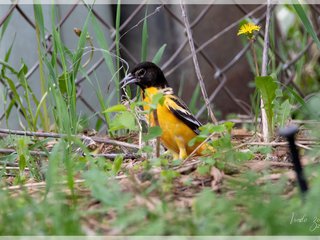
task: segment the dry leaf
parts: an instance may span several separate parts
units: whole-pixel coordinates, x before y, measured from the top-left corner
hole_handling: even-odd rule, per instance
[[[217,168],[213,166],[211,169],[210,173],[213,178],[213,180],[211,182],[211,186],[214,191],[218,191],[220,189],[222,181],[224,174],[224,173]]]
[[[288,171],[284,173],[280,173],[272,174],[265,176],[262,177],[257,180],[257,184],[263,184],[267,181],[273,181],[278,180],[284,176],[285,176],[289,179],[288,180],[294,181],[296,178],[296,174],[293,170],[289,170],[291,171]]]

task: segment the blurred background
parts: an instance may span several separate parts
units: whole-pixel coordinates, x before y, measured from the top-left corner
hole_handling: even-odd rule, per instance
[[[119,49],[121,58],[129,63],[130,68],[143,60],[151,61],[161,47],[165,50],[159,64],[176,93],[182,97],[189,106],[192,112],[204,122],[209,121],[197,79],[180,6],[176,5],[121,5],[120,9],[115,5],[95,5],[92,12],[100,27],[99,31],[91,21],[88,25],[88,32],[95,50],[91,60],[76,77],[77,93],[77,111],[83,120],[85,127],[95,127],[103,125],[102,102],[97,96],[97,87],[101,90],[104,102],[108,107],[119,102],[120,96],[116,94],[118,85],[114,82],[114,74],[110,71],[103,55],[107,53],[115,62],[117,35],[115,30],[119,28]],[[186,5],[187,15],[189,20],[200,66],[212,107],[219,120],[232,117],[247,116],[253,119],[256,100],[254,96],[254,73],[249,43],[246,38],[237,36],[239,26],[247,21],[252,21],[263,28],[259,33],[262,38],[266,12],[266,7],[262,5]],[[274,64],[269,68],[277,72],[276,78],[281,84],[289,86],[297,92],[303,99],[319,90],[319,71],[318,67],[319,53],[300,25],[299,20],[289,5],[273,6],[270,56]],[[20,69],[24,63],[27,68],[25,78],[39,101],[42,96],[39,79],[39,63],[34,10],[33,5],[0,5],[0,61],[6,63],[15,69]],[[73,5],[43,5],[46,42],[41,43],[45,48],[48,55],[52,54],[53,43],[51,31],[53,27],[59,28],[62,41],[71,52],[77,48],[79,37],[74,33],[73,28],[82,28],[85,23],[89,10],[87,6],[77,3]],[[21,110],[20,104],[13,96],[13,88],[3,76],[0,80],[0,127],[5,128],[25,128],[26,117]],[[308,9],[315,28],[319,34],[319,18],[320,6],[310,5]],[[25,89],[13,75],[12,80],[18,92],[22,97],[25,93]],[[262,42],[258,38],[255,44],[259,61],[261,60]],[[90,48],[88,43],[82,60],[83,64],[89,58]],[[101,44],[98,34],[103,34],[107,44]],[[55,8],[58,18],[52,18],[52,8]],[[120,10],[121,19],[116,19],[117,9]],[[55,106],[48,105],[49,113]],[[124,76],[124,71],[120,71],[120,78]],[[22,99],[22,104],[29,104]]]

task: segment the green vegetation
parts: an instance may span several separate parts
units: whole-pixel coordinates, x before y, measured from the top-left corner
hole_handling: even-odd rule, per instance
[[[161,127],[147,128],[140,118],[146,113],[141,110],[142,102],[138,100],[110,105],[112,98],[120,99],[120,89],[119,84],[122,73],[128,70],[121,67],[120,50],[120,0],[117,6],[115,26],[115,54],[109,52],[109,45],[95,16],[89,11],[79,36],[77,49],[69,50],[61,39],[60,30],[55,24],[58,18],[54,7],[52,7],[52,29],[45,29],[41,5],[34,5],[39,66],[39,84],[41,88],[41,98],[37,97],[27,80],[28,66],[22,61],[20,69],[15,69],[10,64],[10,58],[14,44],[14,40],[0,64],[0,78],[6,92],[4,102],[7,122],[15,106],[20,110],[24,130],[31,131],[57,132],[62,135],[53,137],[9,135],[0,138],[0,150],[14,150],[10,152],[0,151],[0,222],[0,235],[84,235],[88,234],[133,235],[320,235],[320,210],[317,206],[320,197],[319,154],[319,111],[320,97],[318,93],[305,100],[292,88],[279,81],[280,70],[274,53],[270,51],[270,72],[268,77],[257,77],[254,83],[258,90],[252,97],[255,116],[259,116],[259,107],[257,103],[261,96],[266,105],[269,127],[276,133],[277,128],[285,126],[289,117],[307,121],[302,132],[314,144],[312,148],[305,146],[303,151],[304,169],[309,182],[310,190],[302,199],[294,180],[295,176],[283,144],[257,144],[259,128],[256,122],[246,129],[241,125],[245,137],[241,138],[236,133],[235,123],[227,122],[216,125],[209,123],[201,127],[201,134],[189,143],[206,140],[216,151],[208,156],[191,158],[186,161],[174,159],[164,151],[156,158],[153,144],[161,134]],[[108,128],[108,141],[111,137],[116,140],[111,144],[103,144],[92,136],[93,144],[88,144],[78,136],[86,126],[77,109],[77,79],[79,75],[84,76],[96,94],[100,104],[98,111],[104,119],[95,123],[97,130],[105,123]],[[110,74],[115,87],[107,97],[98,85],[88,76],[82,63],[85,49],[92,37],[96,39]],[[303,24],[297,21],[288,30],[288,41],[278,42],[271,38],[271,48],[279,44],[282,59],[286,59],[298,41],[305,47],[307,36],[317,37],[308,19],[308,11],[300,6],[293,6]],[[295,83],[304,87],[305,94],[319,90],[319,84],[315,82],[320,73],[316,66],[317,62],[308,62],[308,57],[303,57],[292,65],[296,70]],[[141,51],[141,60],[148,60],[148,25],[146,17],[143,23]],[[52,55],[48,54],[44,44],[47,31],[52,33]],[[200,90],[197,86],[190,102],[190,109],[195,112]],[[151,60],[158,64],[166,48],[164,43]],[[153,98],[150,111],[163,102],[163,97],[160,93]],[[309,63],[314,67],[313,78],[302,68]],[[1,27],[0,41],[5,34],[10,18]],[[100,153],[111,153],[116,155],[105,158]],[[88,29],[91,25],[95,36],[89,36]],[[261,49],[257,49],[257,57],[261,60]],[[140,139],[142,143],[141,149],[137,149]],[[292,6],[283,6],[292,12]],[[125,156],[134,153],[134,159]],[[303,31],[300,26],[306,27],[307,32]],[[253,62],[248,54],[248,62]],[[132,93],[127,89],[130,99]],[[307,220],[299,222],[302,217]]]

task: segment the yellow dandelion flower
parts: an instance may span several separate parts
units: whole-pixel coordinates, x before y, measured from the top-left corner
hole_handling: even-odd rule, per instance
[[[261,27],[252,23],[248,22],[250,23],[243,24],[240,28],[237,34],[238,36],[243,34],[248,36],[249,38],[253,37],[254,30],[255,31],[259,31]]]

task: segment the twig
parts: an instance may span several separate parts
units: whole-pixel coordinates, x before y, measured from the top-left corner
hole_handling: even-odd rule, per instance
[[[261,119],[259,118],[256,120],[252,119],[250,116],[246,115],[239,115],[239,118],[230,119],[224,120],[219,121],[219,125],[220,124],[227,122],[242,123],[250,123],[261,122]],[[295,119],[290,121],[291,123],[303,125],[304,124],[320,124],[320,122],[315,120],[301,120]]]
[[[18,190],[24,188],[34,188],[34,187],[38,188],[45,187],[47,183],[45,182],[40,182],[36,183],[30,183],[22,185],[16,185],[2,188],[2,190]],[[78,179],[74,181],[75,184],[79,184],[84,182],[86,181],[82,179]],[[65,181],[60,184],[67,184],[67,181]]]
[[[176,167],[174,167],[174,171],[175,170],[181,174],[189,171],[193,169],[201,162],[200,160],[196,160],[196,161],[180,166]]]
[[[6,166],[0,166],[0,169],[3,170],[3,169],[6,170],[20,170],[20,167],[16,167]],[[22,170],[29,171],[29,168],[26,168]]]
[[[195,69],[196,73],[198,79],[202,94],[206,104],[207,109],[213,123],[217,124],[217,120],[213,113],[211,108],[210,105],[210,101],[209,101],[207,93],[201,73],[198,61],[194,44],[190,26],[186,13],[183,2],[183,0],[180,0],[180,4],[182,13],[182,17],[183,17],[187,34],[194,64]]]
[[[183,163],[187,162],[199,149],[211,139],[214,138],[212,137],[218,133],[214,132],[211,134],[203,141],[190,153],[188,157],[184,159]]]
[[[2,188],[2,190],[17,190],[25,188],[38,188],[45,187],[47,183],[45,182],[39,182],[37,183],[30,183],[22,185],[18,185],[6,187]],[[128,177],[125,175],[121,175],[113,177],[113,179],[114,179],[118,180],[123,179]],[[78,179],[74,180],[75,185],[76,184],[80,184],[85,182],[85,180],[83,179]],[[69,183],[66,181],[64,181],[57,184],[61,185],[65,185]]]
[[[268,57],[269,41],[269,29],[270,23],[271,9],[271,5],[270,0],[268,0],[267,6],[266,19],[265,31],[264,40],[263,50],[262,65],[261,76],[266,76],[267,74]],[[268,124],[266,111],[262,97],[261,98],[261,109],[262,127],[262,131],[264,142],[269,142],[271,135],[273,129],[268,129],[273,126],[268,126]]]
[[[311,150],[311,148],[307,146],[303,145],[299,143],[296,143],[297,146],[304,149],[309,150]]]
[[[58,138],[65,138],[69,136],[66,134],[51,133],[45,132],[36,132],[24,131],[16,130],[4,129],[0,129],[0,133],[6,134],[11,135],[9,134],[25,136],[39,137]],[[139,149],[139,146],[135,144],[128,143],[110,139],[102,137],[91,137],[92,140],[99,143],[103,143],[120,146],[129,148],[138,149]],[[70,137],[79,138],[80,140],[84,140],[88,138],[87,136],[74,135],[70,135]]]
[[[17,153],[17,151],[13,149],[0,149],[0,154],[8,154]],[[47,153],[42,151],[29,151],[30,154],[36,156],[47,156]]]
[[[125,154],[111,153],[107,153],[105,154],[90,154],[90,156],[95,158],[100,157],[104,157],[110,159],[114,159],[119,156],[123,156],[126,159],[135,159],[140,157],[140,155],[134,154]],[[47,155],[52,153],[51,152],[37,151],[29,151],[30,154],[36,156],[40,156],[45,157],[49,156]],[[8,154],[17,153],[15,149],[0,149],[0,154]]]
[[[248,143],[243,143],[243,145],[252,145],[269,146],[287,146],[287,143],[285,142],[246,142]],[[308,148],[304,145],[313,145],[317,144],[317,142],[307,141],[298,141],[297,144],[298,146],[304,148]]]
[[[225,34],[229,32],[232,28],[236,27],[245,19],[251,16],[259,11],[263,8],[264,8],[264,5],[261,5],[259,6],[244,16],[231,24],[215,35],[209,39],[196,49],[195,53],[197,53],[203,50],[204,49],[213,42]],[[184,59],[177,64],[174,65],[170,70],[166,72],[166,76],[170,75],[171,74],[182,65],[186,62],[192,57],[192,53],[185,57],[184,58]]]

